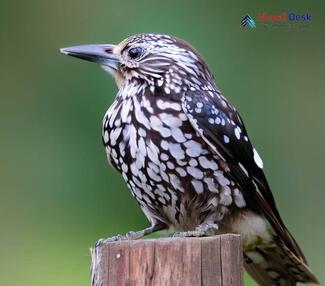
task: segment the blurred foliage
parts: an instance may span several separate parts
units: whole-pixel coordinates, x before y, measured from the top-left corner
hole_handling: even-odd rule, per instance
[[[0,223],[1,227],[0,244],[0,285],[80,285],[89,285],[89,248],[98,238],[146,227],[148,223],[128,191],[120,176],[108,166],[101,142],[101,121],[106,108],[112,103],[116,90],[115,84],[98,66],[62,56],[57,50],[61,47],[85,43],[117,43],[129,35],[141,32],[156,32],[176,35],[192,43],[206,58],[224,95],[233,102],[244,118],[251,138],[264,160],[266,173],[284,220],[302,246],[314,271],[324,280],[324,249],[323,240],[325,233],[324,213],[325,205],[322,177],[324,172],[324,150],[325,130],[324,125],[325,89],[324,4],[320,1],[197,1],[193,0],[173,1],[122,1],[112,0],[80,1],[2,0],[0,12],[1,65],[0,90]],[[265,29],[258,26],[255,30],[242,29],[239,22],[247,13],[254,17],[262,11],[272,14],[291,11],[312,13],[311,26],[307,29]],[[255,285],[248,278],[246,285]]]

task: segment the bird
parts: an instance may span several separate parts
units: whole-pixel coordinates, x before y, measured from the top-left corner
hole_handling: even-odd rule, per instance
[[[109,163],[121,174],[151,226],[143,230],[115,236],[105,240],[110,241],[129,239],[138,239],[155,232],[165,230],[173,232],[175,237],[197,237],[228,233],[240,234],[243,247],[244,266],[260,286],[272,285],[291,286],[299,282],[320,284],[317,277],[313,274],[301,249],[284,224],[277,209],[275,202],[263,170],[263,161],[249,139],[243,120],[232,104],[222,95],[206,62],[196,49],[180,38],[162,34],[144,33],[130,36],[118,44],[102,44],[80,45],[60,49],[66,55],[97,63],[115,79],[118,90],[115,100],[104,115],[102,129],[102,139]]]

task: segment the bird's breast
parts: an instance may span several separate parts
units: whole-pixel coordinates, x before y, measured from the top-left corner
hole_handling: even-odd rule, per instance
[[[109,160],[112,164],[122,175],[140,205],[158,212],[162,219],[170,223],[177,229],[190,229],[195,225],[199,224],[202,219],[202,213],[209,214],[209,209],[214,210],[216,216],[223,216],[234,203],[243,208],[245,203],[240,191],[236,187],[235,183],[230,179],[219,157],[210,151],[204,141],[192,127],[187,117],[183,111],[180,103],[162,98],[146,97],[132,97],[132,98],[115,101],[106,113],[103,122],[103,140]]]

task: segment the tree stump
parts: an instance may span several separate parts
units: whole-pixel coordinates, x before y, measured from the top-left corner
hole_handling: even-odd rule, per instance
[[[243,271],[242,252],[240,236],[232,234],[225,234],[216,236],[201,238],[174,238],[146,239],[131,241],[121,241],[109,243],[105,243],[95,248],[91,249],[92,260],[91,279],[92,286],[231,286],[243,286]]]

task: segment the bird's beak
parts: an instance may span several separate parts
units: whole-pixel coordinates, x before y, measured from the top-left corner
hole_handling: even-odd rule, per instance
[[[119,62],[118,57],[114,54],[114,50],[115,46],[114,45],[100,44],[93,44],[89,45],[83,45],[68,47],[60,49],[60,52],[67,55],[79,58],[85,60],[101,64],[101,65],[109,68],[116,71],[119,67]]]

